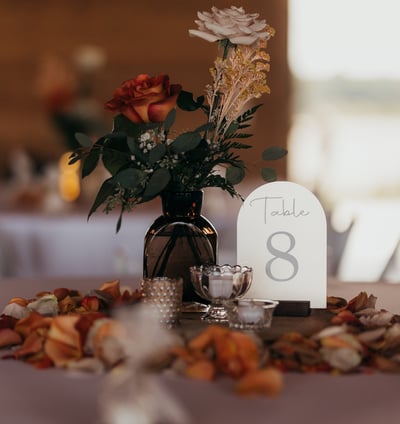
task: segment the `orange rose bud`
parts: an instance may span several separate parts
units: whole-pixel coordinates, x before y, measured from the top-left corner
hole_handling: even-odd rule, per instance
[[[115,112],[119,112],[134,123],[160,122],[164,121],[169,112],[176,107],[176,102],[181,89],[181,85],[169,83],[169,76],[162,74],[156,77],[151,77],[146,74],[140,74],[135,79],[131,79],[123,82],[121,86],[115,90],[112,99],[105,104],[105,108]]]

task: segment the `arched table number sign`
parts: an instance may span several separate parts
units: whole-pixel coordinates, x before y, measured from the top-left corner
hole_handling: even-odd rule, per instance
[[[246,198],[239,212],[237,224],[237,262],[253,267],[253,282],[245,297],[278,300],[298,305],[304,303],[313,308],[326,308],[327,274],[327,231],[326,216],[321,204],[313,193],[300,185],[294,183],[280,181],[265,184],[257,188]]]

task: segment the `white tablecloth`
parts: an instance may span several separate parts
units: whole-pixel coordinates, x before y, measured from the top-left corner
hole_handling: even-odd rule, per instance
[[[398,423],[400,415],[399,395],[400,391],[400,376],[385,374],[334,376],[326,374],[295,374],[289,373],[285,375],[284,390],[277,399],[259,397],[248,399],[238,397],[233,394],[231,381],[227,380],[210,383],[194,381],[182,377],[161,375],[157,378],[187,411],[189,417],[188,424],[218,424],[222,423],[237,424],[247,423],[306,424],[322,423],[326,424],[351,423],[373,424],[380,423]],[[39,371],[24,363],[0,360],[0,422],[10,424],[69,424],[73,423],[100,424],[98,397],[102,389],[103,377],[94,375],[77,376],[55,369]],[[76,279],[58,278],[42,279],[16,279],[0,280],[0,309],[11,296],[30,296],[39,291],[53,289],[57,287],[67,287],[85,290],[98,287],[103,281],[98,278]],[[378,296],[379,306],[396,305],[400,312],[400,286],[380,283],[364,285],[347,283],[331,282],[328,286],[328,294],[340,295],[347,298],[363,289]],[[124,283],[138,281],[128,278]]]
[[[0,214],[0,277],[28,277],[99,276],[112,274],[118,276],[138,274],[142,270],[143,258],[143,240],[147,229],[157,216],[157,213],[151,214],[133,212],[124,216],[122,228],[118,234],[115,230],[118,215],[95,214],[87,222],[87,214],[81,213],[58,215],[32,214]],[[226,230],[232,227],[229,220],[218,220],[215,225],[219,234],[219,252],[221,263],[228,263],[235,260],[235,235]]]

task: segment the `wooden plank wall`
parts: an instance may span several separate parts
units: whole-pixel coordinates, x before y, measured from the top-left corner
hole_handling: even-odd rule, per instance
[[[95,77],[95,98],[102,104],[120,82],[141,73],[169,73],[172,82],[181,83],[185,89],[200,95],[209,79],[209,71],[216,54],[216,46],[199,39],[188,37],[188,29],[193,28],[197,10],[209,10],[214,4],[219,8],[231,6],[231,1],[212,1],[156,0],[141,2],[134,0],[0,0],[0,175],[7,170],[10,152],[17,147],[27,148],[39,161],[55,160],[64,149],[60,135],[51,124],[35,87],[39,66],[44,57],[51,54],[69,62],[80,45],[93,45],[101,47],[107,55],[106,65]],[[253,129],[255,136],[250,140],[256,147],[245,155],[252,176],[258,175],[260,153],[267,144],[286,145],[289,123],[290,91],[287,58],[287,0],[244,0],[239,4],[248,12],[259,12],[278,32],[269,44],[271,59],[270,83],[272,94],[264,98],[264,105],[258,114]],[[281,162],[278,168],[280,175],[285,177],[285,163]],[[184,126],[188,128],[193,124],[185,116]],[[105,114],[106,121],[111,119]]]

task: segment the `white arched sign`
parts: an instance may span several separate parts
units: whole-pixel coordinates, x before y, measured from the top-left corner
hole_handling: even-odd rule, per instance
[[[252,192],[246,199],[239,212],[237,226],[237,263],[253,267],[253,281],[246,297],[282,300],[308,300],[312,308],[326,308],[327,264],[327,236],[326,215],[320,203],[314,194],[307,189],[297,184],[289,182],[272,182],[259,187]]]

